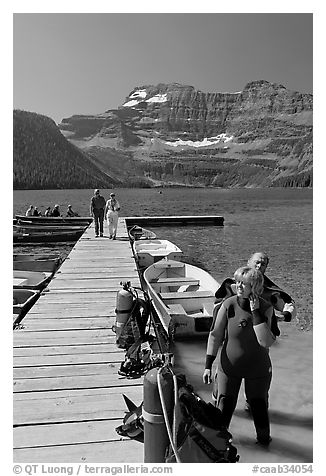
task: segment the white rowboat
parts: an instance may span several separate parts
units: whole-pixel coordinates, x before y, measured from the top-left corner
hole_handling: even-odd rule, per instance
[[[45,287],[51,278],[51,273],[39,272],[30,271],[14,270],[13,273],[13,289],[24,289],[39,290]]]
[[[144,228],[135,225],[128,231],[129,236],[132,241],[137,240],[141,240],[156,239],[156,234],[153,232]]]
[[[152,300],[153,305],[164,329],[168,334],[175,338],[202,336],[207,336],[211,327],[215,297],[215,292],[219,287],[219,283],[207,272],[195,266],[186,263],[170,260],[162,260],[148,267],[144,272],[143,277],[147,287],[147,291]]]
[[[13,289],[13,321],[14,326],[19,323],[36,301],[40,295],[39,291],[27,289]]]

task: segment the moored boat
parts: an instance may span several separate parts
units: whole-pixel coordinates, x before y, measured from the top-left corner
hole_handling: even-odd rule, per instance
[[[56,260],[60,261],[61,259],[60,255],[56,253],[44,254],[36,254],[18,253],[14,253],[13,256],[13,261],[27,261],[42,260],[40,261],[47,260]]]
[[[14,289],[24,289],[39,290],[43,288],[47,285],[51,278],[51,274],[50,273],[30,271],[14,270],[13,273],[13,285]]]
[[[182,256],[182,252],[181,249],[171,242],[167,240],[141,240],[133,242],[133,247],[136,258],[138,263],[141,268],[147,267],[154,263],[159,261],[164,258],[167,258],[173,260],[180,260]]]
[[[23,244],[40,243],[65,242],[76,241],[80,238],[84,231],[84,230],[64,232],[58,231],[40,233],[42,232],[33,233],[33,232],[28,233],[24,233],[18,232],[14,230],[13,233],[13,242],[18,244],[25,243]]]
[[[47,272],[53,274],[56,272],[61,263],[61,259],[57,258],[45,259],[47,258],[40,259],[35,255],[14,255],[13,265],[13,269],[16,270],[26,271]],[[30,259],[24,259],[25,256]]]
[[[58,232],[62,233],[71,232],[81,232],[85,230],[87,226],[81,225],[59,225],[57,224],[49,225],[19,222],[19,223],[13,226],[13,230],[20,233],[43,233]]]
[[[31,216],[27,217],[23,215],[16,215],[15,217],[18,223],[26,223],[42,225],[58,225],[88,226],[93,221],[93,217],[51,217],[35,216]]]
[[[143,274],[143,278],[154,307],[157,314],[165,331],[174,338],[207,336],[209,332],[212,322],[215,293],[219,287],[219,283],[207,272],[195,266],[185,263],[177,261],[164,259],[153,264],[146,269]]]
[[[132,241],[137,240],[141,240],[156,239],[156,235],[155,233],[151,231],[136,225],[135,225],[128,231],[129,236]]]
[[[13,289],[13,316],[14,326],[18,324],[20,321],[26,314],[36,301],[40,295],[40,292],[36,290],[26,289]]]

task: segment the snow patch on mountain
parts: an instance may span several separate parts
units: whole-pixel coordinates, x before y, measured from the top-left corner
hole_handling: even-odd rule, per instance
[[[144,100],[147,94],[145,90],[138,90],[133,93],[128,97],[129,101],[128,101],[121,106],[126,107],[133,107],[137,106],[140,102],[157,103],[162,103],[167,102],[167,94],[158,94],[148,99]]]
[[[137,103],[138,105],[140,101],[134,100],[130,100],[132,101],[128,101],[128,102],[123,104],[122,106],[125,107],[133,107],[137,105]]]
[[[167,101],[167,94],[158,94],[146,100],[146,102],[153,103],[162,103]]]
[[[134,99],[138,97],[141,98],[145,98],[147,95],[147,93],[145,89],[141,89],[143,90],[137,90],[133,93],[130,96],[129,94],[129,99]]]
[[[220,143],[225,143],[229,142],[233,140],[234,136],[228,136],[227,134],[223,133],[216,136],[208,138],[205,138],[201,141],[197,141],[185,140],[177,139],[177,140],[173,142],[165,141],[164,143],[167,145],[175,147],[186,146],[195,147],[199,148],[200,147],[205,147],[213,145]]]

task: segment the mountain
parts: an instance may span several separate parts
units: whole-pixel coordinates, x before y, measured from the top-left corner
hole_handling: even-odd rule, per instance
[[[109,188],[119,182],[99,169],[91,160],[88,155],[66,140],[53,120],[40,114],[18,110],[14,110],[13,117],[13,182],[14,189],[45,189],[92,188],[96,187]]]
[[[177,83],[139,86],[133,89],[119,108],[106,111],[97,115],[76,115],[63,119],[58,127],[69,142],[88,155],[93,164],[116,180],[130,185],[177,185],[227,187],[312,186],[313,95],[289,90],[282,85],[260,80],[248,83],[243,90],[235,93],[205,93],[197,90],[192,86]]]

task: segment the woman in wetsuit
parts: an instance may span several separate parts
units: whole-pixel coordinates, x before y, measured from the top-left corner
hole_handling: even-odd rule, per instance
[[[275,342],[275,337],[271,330],[271,323],[273,312],[272,306],[261,297],[263,290],[263,276],[260,271],[249,267],[242,267],[235,272],[234,276],[236,284],[236,295],[225,300],[220,307],[208,338],[205,369],[203,375],[203,380],[206,385],[212,382],[212,365],[218,352],[219,354],[218,365],[216,378],[218,383],[218,397],[217,406],[221,411],[228,428],[235,408],[242,379],[244,379],[246,397],[250,405],[257,436],[257,442],[267,446],[271,440],[268,410],[268,396],[272,375],[272,369],[268,349]]]

